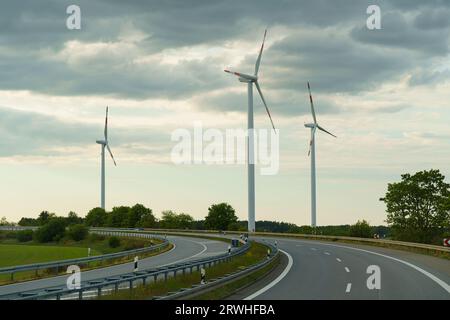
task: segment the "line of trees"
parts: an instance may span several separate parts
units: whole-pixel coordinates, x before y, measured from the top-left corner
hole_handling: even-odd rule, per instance
[[[401,181],[388,184],[386,195],[379,200],[385,202],[386,206],[388,226],[372,226],[365,220],[359,221],[353,225],[321,226],[314,228],[307,226],[300,226],[290,223],[271,221],[256,221],[256,231],[268,232],[312,234],[341,236],[390,238],[406,241],[441,244],[444,237],[450,237],[450,184],[445,182],[445,176],[441,174],[439,169],[401,175]],[[26,226],[46,226],[50,221],[54,221],[52,228],[60,230],[57,224],[68,226],[75,225],[81,225],[97,227],[156,228],[169,229],[222,230],[247,231],[247,221],[239,221],[234,208],[229,203],[219,203],[209,206],[207,215],[204,220],[195,220],[191,215],[168,210],[162,212],[161,219],[157,219],[151,209],[141,204],[137,204],[131,207],[125,206],[114,207],[110,213],[100,208],[95,208],[89,211],[85,218],[78,217],[76,213],[70,212],[67,217],[58,217],[54,214],[46,211],[41,212],[38,218],[23,218],[19,221],[19,225]],[[5,218],[0,223],[8,224]]]

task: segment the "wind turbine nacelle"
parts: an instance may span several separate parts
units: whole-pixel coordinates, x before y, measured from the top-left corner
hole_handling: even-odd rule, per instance
[[[96,142],[97,144],[106,145],[106,141],[102,140],[97,140]]]
[[[308,128],[314,128],[316,125],[313,123],[310,123],[303,125]]]

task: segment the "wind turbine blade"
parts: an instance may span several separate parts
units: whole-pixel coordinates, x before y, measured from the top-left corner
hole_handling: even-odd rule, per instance
[[[232,74],[240,77],[242,75],[240,73],[225,69],[224,72]]]
[[[314,107],[311,91],[309,82],[307,82],[307,85],[309,93],[311,109],[311,111],[313,118],[315,124],[317,124],[317,123]]]
[[[338,138],[336,136],[323,128],[321,126],[317,125],[318,129],[336,138]]]
[[[269,110],[263,95],[258,82],[256,80],[255,84],[258,91],[265,107],[268,115],[269,117],[274,131],[276,132],[275,129],[275,127]]]
[[[109,144],[106,144],[107,149],[113,161],[115,166],[116,166],[116,162],[113,155],[111,150],[109,146]]]
[[[263,50],[266,36],[267,32],[267,30],[266,28],[264,35],[263,40],[259,54],[255,65],[255,76],[259,75],[258,74],[259,69],[262,55]]]
[[[107,139],[108,135],[107,127],[108,125],[108,105],[106,108],[105,126],[104,129],[104,133],[105,141],[109,140]]]

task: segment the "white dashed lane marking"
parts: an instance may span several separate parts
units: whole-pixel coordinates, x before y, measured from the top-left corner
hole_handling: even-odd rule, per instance
[[[350,271],[348,267],[345,267],[346,272],[349,273]]]
[[[346,293],[349,293],[351,290],[351,285],[353,284],[349,283],[348,282],[346,289]]]
[[[339,262],[343,261],[341,259],[337,258],[335,259]]]

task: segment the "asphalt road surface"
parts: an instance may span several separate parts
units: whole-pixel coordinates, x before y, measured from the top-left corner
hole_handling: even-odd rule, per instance
[[[278,238],[258,238],[265,241],[277,242],[278,246],[286,255],[285,261],[277,277],[273,276],[254,285],[231,298],[237,299],[281,299],[285,300],[300,299],[443,299],[450,300],[450,260],[402,251],[371,246]],[[375,282],[374,273],[375,269],[379,270],[379,282]]]
[[[144,270],[176,263],[222,254],[228,250],[228,244],[224,242],[205,239],[188,237],[168,236],[168,241],[175,245],[172,250],[152,257],[145,258],[139,261],[139,270]],[[15,284],[0,286],[0,296],[9,294],[13,295],[17,293],[32,290],[38,290],[44,288],[60,286],[65,286],[68,275],[54,277],[24,282]],[[83,282],[110,276],[115,276],[132,272],[134,267],[134,262],[127,263],[88,271],[82,271],[81,276],[82,283]]]

